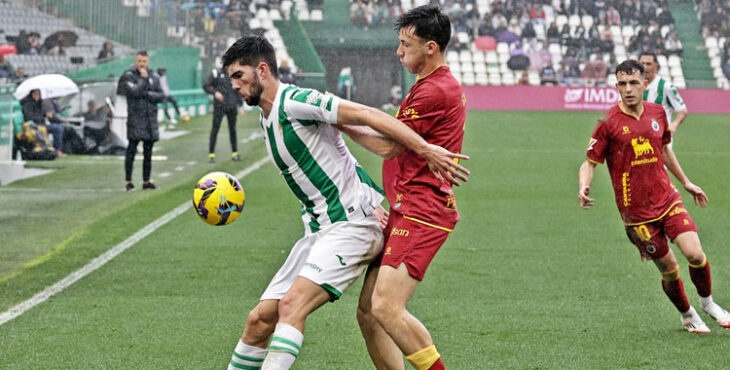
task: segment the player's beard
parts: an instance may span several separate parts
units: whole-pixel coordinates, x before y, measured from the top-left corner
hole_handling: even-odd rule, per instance
[[[251,106],[259,106],[261,96],[263,92],[263,88],[257,74],[254,74],[254,80],[251,85],[251,93],[248,99],[246,99],[246,103]]]

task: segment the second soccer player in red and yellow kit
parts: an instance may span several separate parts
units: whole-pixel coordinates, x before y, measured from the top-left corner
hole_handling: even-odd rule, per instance
[[[662,276],[662,287],[668,297],[680,312],[683,327],[694,334],[711,332],[693,307],[689,304],[679,272],[676,258],[668,245],[667,238],[677,245],[689,263],[690,276],[700,296],[702,309],[722,327],[730,328],[730,314],[712,300],[710,267],[701,245],[695,224],[683,204],[680,194],[671,181],[665,168],[669,170],[693,197],[696,204],[705,207],[708,199],[703,190],[687,178],[670,146],[671,136],[666,115],[661,105],[643,102],[643,94],[647,85],[642,64],[634,60],[627,60],[616,67],[617,86],[622,100],[618,105],[606,112],[599,121],[589,142],[586,159],[579,169],[579,203],[584,208],[588,208],[595,203],[589,196],[595,166],[606,161],[613,186],[616,203],[624,224],[628,238],[635,244],[643,258],[654,261]]]

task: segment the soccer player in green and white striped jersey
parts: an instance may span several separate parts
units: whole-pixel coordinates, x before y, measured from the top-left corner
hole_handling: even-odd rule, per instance
[[[262,36],[246,35],[237,40],[223,55],[223,64],[231,78],[233,87],[248,104],[261,108],[260,121],[269,155],[291,191],[301,203],[305,234],[292,248],[287,259],[266,288],[257,306],[250,311],[244,332],[233,353],[228,369],[289,369],[299,355],[303,339],[303,330],[307,316],[326,302],[336,300],[349,285],[360,276],[381,250],[383,241],[382,229],[387,218],[386,211],[379,205],[383,198],[382,193],[349,152],[337,127],[368,126],[381,134],[368,149],[389,158],[406,148],[424,157],[433,173],[457,184],[456,178],[466,181],[468,171],[453,160],[469,158],[428,143],[401,122],[381,111],[316,91],[282,83],[278,79],[274,48]]]
[[[644,67],[645,80],[649,82],[642,98],[646,101],[662,105],[665,111],[667,119],[669,122],[669,129],[672,134],[672,142],[668,145],[672,146],[674,135],[679,125],[685,120],[688,115],[688,110],[676,87],[670,82],[657,74],[659,66],[656,54],[649,52],[645,52],[639,55],[639,61]],[[671,116],[674,112],[674,117]]]

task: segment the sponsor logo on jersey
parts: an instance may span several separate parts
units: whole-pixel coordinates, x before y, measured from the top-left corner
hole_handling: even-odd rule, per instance
[[[462,99],[462,105],[465,106],[466,106],[466,104],[467,100],[465,95],[463,92],[461,97]]]
[[[587,150],[588,151],[592,150],[594,145],[599,141],[597,139],[591,138],[588,145]]]
[[[674,216],[681,213],[685,213],[687,212],[686,209],[681,207],[677,206],[669,213],[669,216]]]
[[[446,208],[449,209],[455,209],[456,207],[456,203],[455,196],[453,195],[448,195],[446,198]]]
[[[413,119],[419,118],[419,113],[412,108],[407,108],[402,112],[402,116],[406,118],[410,118]]]
[[[305,267],[307,267],[311,269],[321,273],[322,271],[322,269],[318,266],[314,264],[310,263],[305,263]]]
[[[622,131],[623,129],[623,134],[626,135],[626,134],[630,134],[631,132],[628,126],[623,126]]]
[[[384,254],[386,255],[390,255],[391,253],[391,247],[386,247],[385,252]]]
[[[393,235],[398,236],[408,237],[410,233],[410,231],[406,229],[403,229],[393,228],[390,235],[393,236]]]
[[[654,150],[651,145],[650,141],[642,136],[631,139],[631,143],[634,150],[635,156],[637,158],[644,155],[654,154]]]

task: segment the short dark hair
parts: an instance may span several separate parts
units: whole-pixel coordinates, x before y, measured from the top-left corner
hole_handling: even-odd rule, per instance
[[[141,50],[136,53],[136,55],[138,55],[147,57],[149,56],[146,50]]]
[[[262,61],[266,63],[274,77],[278,79],[278,71],[275,52],[274,48],[268,40],[261,36],[250,34],[246,34],[238,39],[236,42],[227,49],[222,58],[223,68],[226,68],[236,62],[238,62],[242,65],[256,66]]]
[[[646,52],[642,52],[639,56],[639,60],[642,56],[651,56],[653,59],[654,63],[658,63],[657,55],[653,52],[645,51]]]
[[[616,68],[615,73],[617,76],[619,72],[627,73],[626,74],[630,75],[634,73],[634,71],[639,71],[640,75],[644,76],[644,68],[642,64],[636,60],[632,59],[628,59],[619,64]]]
[[[412,9],[398,17],[395,27],[395,30],[399,32],[403,29],[413,26],[413,34],[426,41],[434,41],[439,45],[441,52],[444,52],[451,38],[451,25],[448,16],[442,13],[438,7],[432,7],[428,5],[424,5]]]

